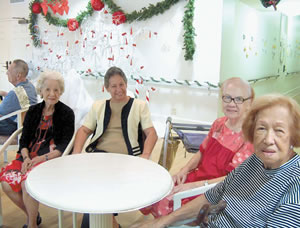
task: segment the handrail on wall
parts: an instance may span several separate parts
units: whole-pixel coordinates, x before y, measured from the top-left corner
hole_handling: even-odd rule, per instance
[[[296,74],[300,74],[300,71],[297,71],[293,72],[289,72],[285,75],[288,76]]]
[[[273,76],[268,76],[255,79],[251,79],[247,81],[250,83],[255,83],[259,81],[267,80],[273,78],[277,79],[280,75],[271,75]]]
[[[135,77],[137,76],[130,75],[127,79],[134,81],[139,81],[141,80],[149,84],[163,85],[176,86],[181,86],[197,88],[204,88],[209,90],[210,91],[217,91],[219,90],[219,86],[207,81],[203,82],[200,83],[199,81],[195,80],[190,80],[192,81],[186,80],[168,79],[162,78],[162,77],[158,79],[153,77],[150,77],[146,78],[141,76]],[[78,73],[82,76],[88,77],[89,76],[96,78],[104,78],[104,76],[102,73],[98,72],[93,73],[91,72],[78,71]]]

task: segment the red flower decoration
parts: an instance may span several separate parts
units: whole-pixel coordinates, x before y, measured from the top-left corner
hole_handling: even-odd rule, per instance
[[[125,22],[126,21],[126,17],[124,13],[121,11],[116,11],[118,12],[114,12],[112,16],[112,20],[115,25],[119,25]]]
[[[79,24],[77,20],[73,18],[72,18],[68,20],[67,25],[69,30],[71,31],[75,31],[79,26]]]
[[[95,11],[99,11],[103,9],[104,7],[104,5],[102,1],[100,0],[91,0],[91,5],[92,7]]]
[[[34,14],[38,14],[41,13],[42,9],[40,3],[36,2],[32,4],[32,11]]]

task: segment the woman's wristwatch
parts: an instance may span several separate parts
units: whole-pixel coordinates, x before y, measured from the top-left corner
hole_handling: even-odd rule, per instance
[[[47,153],[45,156],[46,161],[50,160],[49,159]]]

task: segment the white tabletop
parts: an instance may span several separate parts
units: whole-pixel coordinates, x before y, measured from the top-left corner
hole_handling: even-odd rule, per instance
[[[136,210],[152,204],[160,200],[169,194],[173,186],[172,178],[166,169],[156,163],[142,158],[126,155],[107,153],[83,153],[85,154],[70,155],[50,160],[38,166],[30,172],[26,181],[26,189],[31,196],[40,202],[48,206],[63,210],[84,213],[111,213],[126,212]]]

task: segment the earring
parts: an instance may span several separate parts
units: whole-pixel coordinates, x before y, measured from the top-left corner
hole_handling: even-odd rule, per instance
[[[294,146],[292,145],[290,145],[290,150],[293,150]]]

